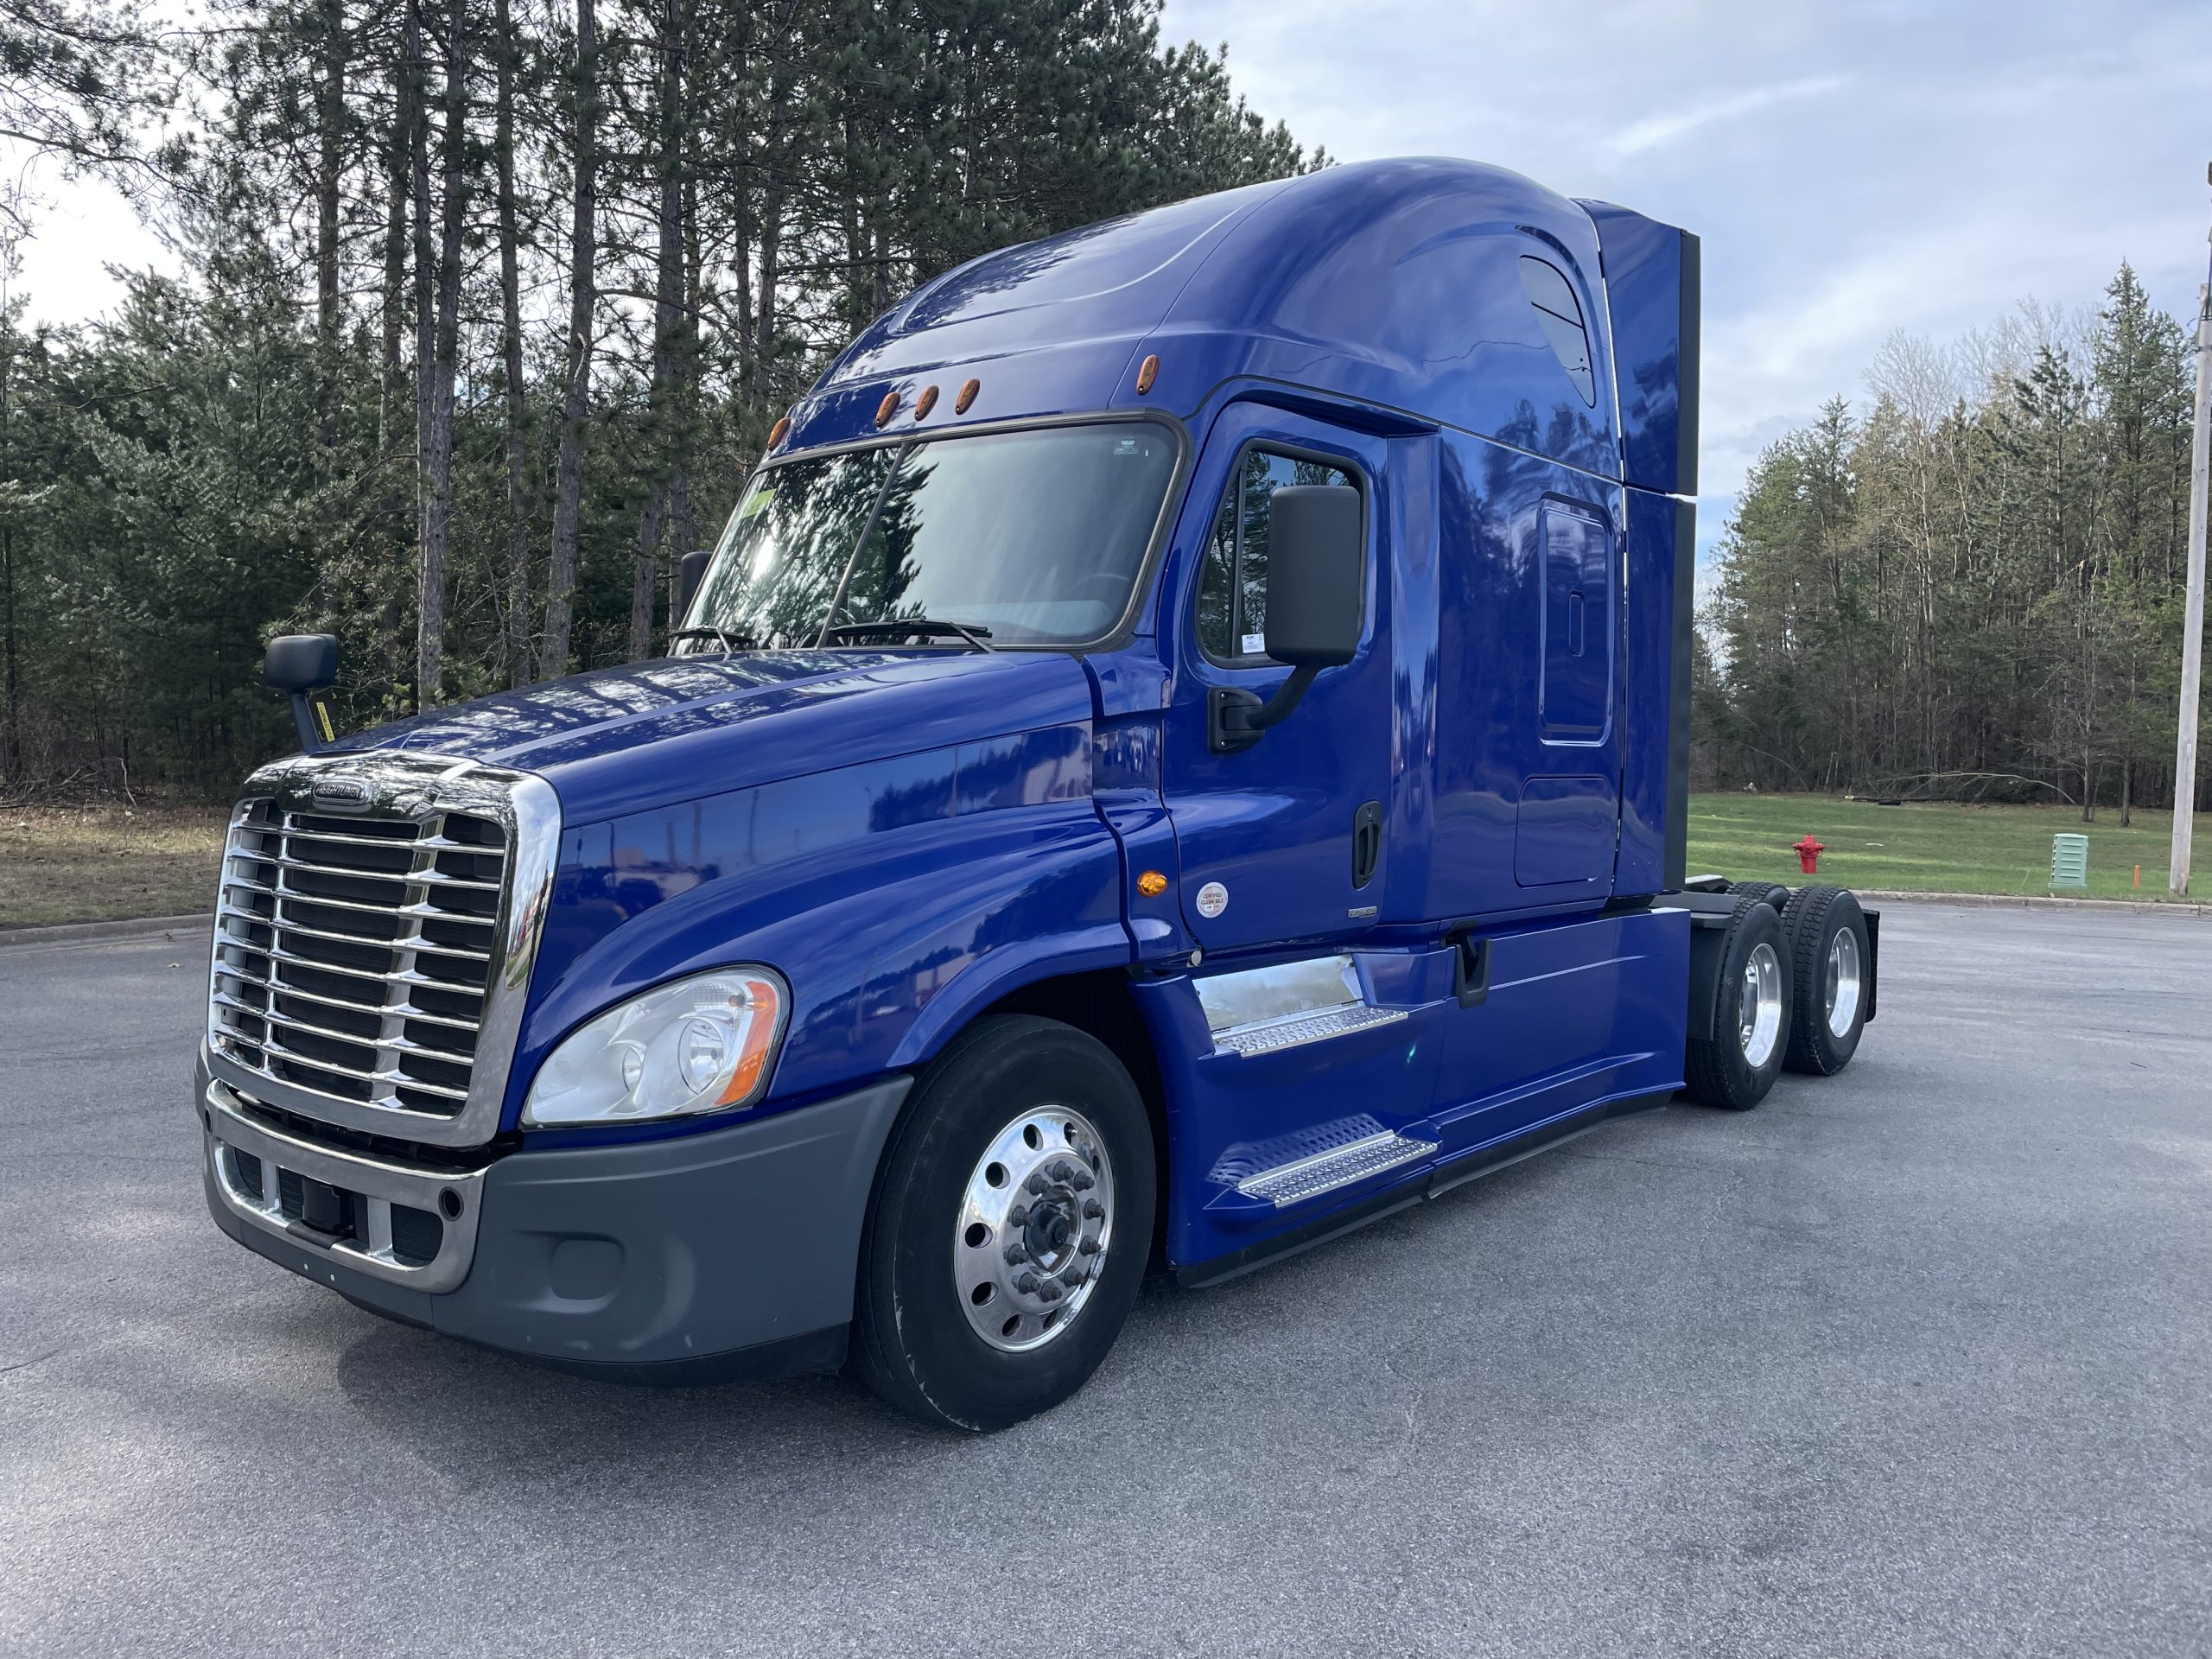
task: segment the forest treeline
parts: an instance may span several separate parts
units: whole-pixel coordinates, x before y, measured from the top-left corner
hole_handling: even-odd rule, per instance
[[[1701,786],[1853,790],[1886,796],[2066,802],[2082,810],[2171,804],[2185,569],[2195,350],[2178,321],[2152,307],[2133,271],[2123,264],[2096,310],[2075,315],[2032,308],[1946,347],[1897,336],[1872,365],[1864,409],[1834,400],[1814,423],[1768,448],[1751,472],[1718,549],[1719,575],[1703,607],[1694,696],[1695,779]]]
[[[8,0],[0,6],[0,130],[52,180],[95,171],[122,186],[175,246],[182,275],[133,273],[113,314],[81,328],[30,327],[21,294],[0,310],[0,630],[6,694],[0,771],[17,791],[117,774],[218,791],[287,742],[288,718],[255,672],[271,632],[329,629],[342,639],[341,715],[358,721],[655,651],[665,627],[669,573],[682,552],[708,543],[771,426],[846,339],[915,283],[993,248],[1135,209],[1324,165],[1232,92],[1220,54],[1161,42],[1159,0],[223,0],[163,33],[105,0]],[[0,198],[0,257],[38,229],[36,201]]]

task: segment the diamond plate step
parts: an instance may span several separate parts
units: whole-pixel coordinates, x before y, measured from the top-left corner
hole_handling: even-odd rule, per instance
[[[1277,1209],[1297,1204],[1365,1179],[1436,1151],[1436,1143],[1385,1131],[1314,1156],[1262,1171],[1238,1183],[1236,1191],[1245,1197],[1270,1203]]]

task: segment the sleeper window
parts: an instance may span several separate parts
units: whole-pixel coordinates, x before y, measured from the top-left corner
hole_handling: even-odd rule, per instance
[[[1586,406],[1595,406],[1595,386],[1586,330],[1581,309],[1565,276],[1547,260],[1523,255],[1519,263],[1525,290],[1536,313],[1538,322],[1567,375]]]
[[[1207,657],[1223,662],[1250,662],[1264,659],[1267,573],[1272,492],[1283,486],[1350,486],[1354,480],[1337,466],[1254,448],[1242,454],[1207,543],[1198,599],[1198,639]]]

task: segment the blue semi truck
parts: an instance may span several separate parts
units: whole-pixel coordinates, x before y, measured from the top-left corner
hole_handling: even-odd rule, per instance
[[[211,1213],[238,1242],[381,1314],[600,1376],[681,1380],[852,1364],[890,1402],[929,1421],[990,1430],[1061,1402],[1101,1363],[1149,1271],[1204,1287],[1307,1247],[1682,1090],[1721,1108],[1755,1107],[1783,1069],[1834,1072],[1875,1013],[1878,919],[1840,888],[1737,887],[1685,872],[1699,282],[1695,238],[1642,215],[1458,160],[1344,166],[1172,206],[987,256],[921,287],[855,340],[776,430],[711,556],[691,562],[669,658],[573,677],[339,738],[320,709],[335,656],[327,635],[276,641],[264,677],[293,696],[303,749],[249,779],[229,827],[196,1090]]]

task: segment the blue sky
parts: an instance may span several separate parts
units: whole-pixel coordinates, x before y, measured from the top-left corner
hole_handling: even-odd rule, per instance
[[[1862,400],[1866,366],[1893,329],[1943,340],[1996,320],[2023,301],[2091,305],[2125,256],[2168,309],[2187,310],[2207,265],[2205,164],[2212,156],[2212,16],[2203,5],[2030,1],[1980,5],[1655,0],[1612,6],[1458,0],[1166,0],[1166,35],[1229,45],[1233,81],[1256,107],[1344,160],[1442,152],[1505,164],[1573,195],[1607,197],[1694,229],[1703,238],[1706,313],[1700,545],[1709,548],[1758,450],[1839,393]],[[41,179],[53,202],[20,278],[38,317],[67,321],[99,314],[117,297],[103,264],[168,262],[111,192]]]
[[[1944,340],[1993,321],[2029,296],[2056,306],[2094,303],[2125,256],[2167,309],[2193,312],[2212,219],[2212,8],[2094,0],[1971,5],[1663,0],[1613,6],[1439,0],[1166,0],[1166,34],[1229,47],[1232,82],[1257,108],[1344,160],[1443,152],[1507,165],[1571,195],[1611,199],[1696,231],[1703,239],[1706,315],[1700,544],[1709,548],[1758,451],[1838,393],[1861,400],[1866,365],[1893,329]]]

